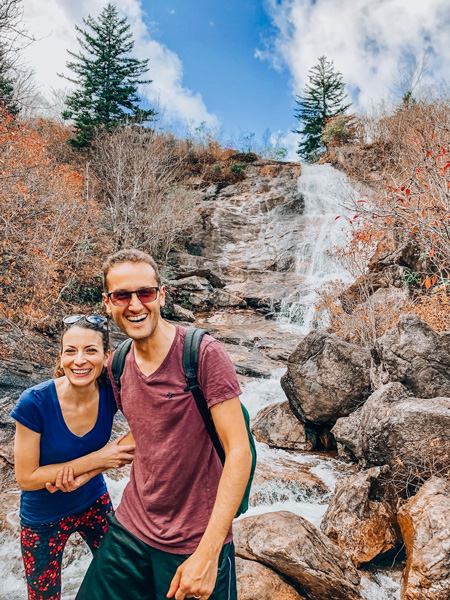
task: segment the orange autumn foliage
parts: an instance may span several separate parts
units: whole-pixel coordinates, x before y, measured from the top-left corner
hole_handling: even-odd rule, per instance
[[[46,144],[32,127],[16,120],[3,109],[0,113],[0,237],[1,241],[0,264],[0,315],[21,325],[36,325],[43,330],[52,326],[56,318],[56,309],[61,303],[62,294],[73,278],[84,259],[83,248],[88,224],[94,211],[94,206],[82,198],[82,176],[66,164],[58,164],[47,150]]]

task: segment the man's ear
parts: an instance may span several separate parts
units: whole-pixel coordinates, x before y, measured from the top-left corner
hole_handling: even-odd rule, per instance
[[[105,305],[106,311],[107,313],[111,315],[112,314],[109,297],[108,297],[106,293],[102,293],[102,297]]]
[[[160,307],[166,306],[165,305],[165,286],[161,286],[160,288],[159,297],[159,301]]]

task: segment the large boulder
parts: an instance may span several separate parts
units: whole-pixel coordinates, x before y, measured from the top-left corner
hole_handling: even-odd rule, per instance
[[[430,459],[437,465],[447,464],[450,453],[450,398],[441,397],[428,399],[414,398],[401,383],[388,383],[373,393],[363,406],[347,418],[339,419],[333,428],[332,432],[338,444],[338,448],[357,460],[363,466],[387,465],[394,466],[400,462],[418,466],[425,463]]]
[[[315,432],[306,429],[304,425],[298,420],[292,412],[289,406],[289,401],[279,403],[274,403],[263,408],[257,415],[252,425],[252,431],[258,441],[268,444],[271,447],[294,450],[309,451],[315,447],[316,437]]]
[[[395,515],[389,503],[377,494],[377,483],[381,475],[390,469],[386,467],[375,467],[365,471],[339,480],[336,484],[335,493],[328,507],[321,524],[321,530],[348,555],[356,566],[366,563],[401,543],[401,539]]]
[[[336,336],[325,331],[313,331],[304,337],[288,360],[287,373],[281,378],[281,385],[289,400],[292,411],[304,423],[335,423],[338,418],[348,415],[360,406],[370,394],[370,351],[359,346],[347,343]]]
[[[436,477],[432,477],[422,487],[417,494],[406,502],[399,511],[398,518],[407,552],[407,561],[402,590],[402,600],[448,600],[450,596],[450,482]]]
[[[447,341],[448,333],[437,333],[415,315],[402,315],[399,319],[397,328],[389,330],[379,339],[374,354],[374,359],[371,371],[371,377],[373,389],[390,382],[397,381],[401,383],[415,396],[422,398],[434,398],[440,396],[450,396],[450,347]]]
[[[280,511],[246,518],[239,521],[234,525],[234,537],[237,555],[243,558],[258,561],[275,570],[289,580],[310,600],[322,600],[329,598],[335,600],[361,600],[359,589],[360,577],[354,566],[339,547],[334,544],[310,523],[298,515],[285,511]]]
[[[237,582],[238,600],[306,600],[298,592],[277,573],[273,570],[255,561],[251,561],[236,557],[236,570]]]

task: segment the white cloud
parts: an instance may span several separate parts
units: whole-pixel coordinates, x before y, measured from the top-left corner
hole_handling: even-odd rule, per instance
[[[277,31],[276,35],[266,42],[266,46],[257,50],[256,57],[270,61],[275,68],[287,67],[291,73],[293,92],[299,95],[308,79],[308,70],[317,63],[318,56],[325,55],[343,75],[348,90],[360,106],[387,97],[395,82],[399,79],[405,60],[413,55],[420,59],[423,55],[427,55],[429,69],[423,81],[424,85],[431,85],[445,76],[450,54],[448,35],[450,20],[450,3],[446,0],[335,0],[266,0],[266,8]]]
[[[39,40],[26,49],[25,57],[36,73],[36,78],[44,93],[51,89],[71,86],[68,82],[58,77],[57,73],[72,74],[65,66],[68,59],[67,49],[77,52],[79,48],[76,38],[75,23],[82,27],[82,17],[92,16],[97,17],[106,4],[107,0],[34,0],[27,0],[24,4],[24,18],[30,31]],[[196,93],[183,86],[183,67],[178,55],[161,43],[152,38],[144,19],[144,14],[139,0],[121,0],[119,10],[128,19],[133,33],[135,42],[134,55],[140,59],[149,58],[149,76],[154,82],[141,90],[141,95],[150,101],[151,106],[157,103],[166,120],[171,123],[189,122],[198,124],[204,121],[211,127],[219,126],[218,117],[208,112],[200,93]]]

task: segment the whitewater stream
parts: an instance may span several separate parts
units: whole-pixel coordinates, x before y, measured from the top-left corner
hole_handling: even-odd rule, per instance
[[[338,200],[349,186],[342,175],[327,165],[317,166],[303,166],[303,173],[299,180],[299,188],[304,197],[305,207],[302,217],[307,223],[305,236],[299,240],[295,270],[304,277],[299,302],[282,307],[278,319],[281,328],[288,328],[293,332],[306,333],[313,327],[322,326],[315,321],[316,288],[336,279],[350,281],[350,277],[332,256],[332,251],[342,240],[346,225],[344,219],[336,220],[341,211]],[[276,510],[287,510],[297,514],[319,527],[336,482],[350,468],[331,457],[303,452],[289,452],[270,448],[264,444],[257,443],[259,462],[271,465],[294,461],[308,468],[311,473],[322,481],[329,492],[321,495],[302,490],[298,485],[270,481],[259,485],[257,499],[244,517]],[[8,526],[0,534],[0,563],[2,567],[2,577],[0,581],[0,600],[25,600],[26,592],[19,543],[19,525],[18,512],[14,510],[8,514]],[[276,370],[270,379],[250,380],[243,388],[242,402],[247,406],[252,418],[265,406],[274,402],[282,402],[286,399],[280,385],[280,378],[285,370]],[[74,541],[69,542],[64,558],[62,600],[70,600],[74,598],[90,559],[90,554],[74,535]],[[373,570],[369,575],[362,577],[362,594],[368,600],[400,600],[400,587],[385,570]],[[106,477],[113,504],[117,506],[126,483],[126,477],[118,481]]]

